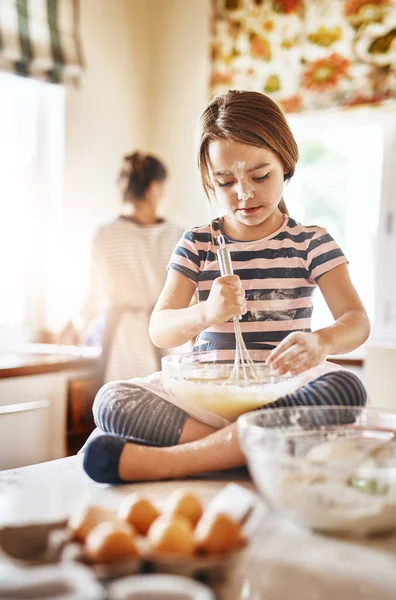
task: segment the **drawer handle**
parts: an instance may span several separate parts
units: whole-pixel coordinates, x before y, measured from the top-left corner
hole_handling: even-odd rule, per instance
[[[26,412],[39,409],[48,408],[50,404],[48,400],[36,400],[38,401],[25,402],[1,406],[0,407],[0,415],[4,414],[8,414],[20,412]]]

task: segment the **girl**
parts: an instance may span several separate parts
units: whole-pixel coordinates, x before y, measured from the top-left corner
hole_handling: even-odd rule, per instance
[[[365,405],[366,393],[359,379],[351,373],[324,362],[327,355],[349,352],[364,342],[369,334],[369,322],[364,308],[350,280],[345,256],[325,229],[315,226],[303,226],[289,217],[282,195],[284,183],[293,176],[298,156],[296,143],[281,111],[273,101],[259,92],[230,91],[215,98],[204,111],[199,122],[198,141],[198,162],[204,188],[209,198],[215,196],[224,206],[226,215],[205,226],[185,232],[169,262],[167,279],[150,321],[150,337],[157,346],[179,346],[197,335],[196,349],[217,349],[220,358],[230,358],[236,346],[231,318],[242,314],[241,326],[246,344],[254,360],[263,360],[280,374],[289,371],[296,374],[314,367],[315,377],[298,390],[272,403],[270,407],[309,404]],[[95,420],[102,431],[114,434],[97,437],[88,444],[84,462],[85,471],[96,481],[113,482],[183,477],[201,472],[229,468],[245,464],[245,459],[238,443],[235,422],[217,430],[209,419],[196,419],[191,410],[185,410],[164,392],[157,373],[151,379],[109,383],[99,392],[94,405]],[[310,326],[313,289],[318,285],[335,319],[331,326],[312,332]],[[235,275],[221,277],[216,259],[217,238],[221,233],[231,251]],[[190,301],[197,289],[199,302],[191,306]]]
[[[118,178],[123,205],[122,214],[110,222],[101,226],[95,234],[92,251],[91,281],[82,317],[82,324],[78,329],[69,322],[61,335],[61,343],[78,343],[81,338],[81,333],[94,318],[105,318],[105,327],[102,344],[101,371],[103,382],[149,374],[160,368],[160,353],[150,340],[148,330],[150,315],[165,281],[165,270],[169,257],[183,230],[177,225],[158,216],[159,205],[165,195],[167,178],[167,169],[157,157],[137,151],[124,157]]]

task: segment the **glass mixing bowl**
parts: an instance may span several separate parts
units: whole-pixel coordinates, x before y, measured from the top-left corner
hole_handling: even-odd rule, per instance
[[[293,391],[302,385],[302,377],[288,375],[278,376],[264,363],[255,363],[255,369],[259,378],[233,380],[229,379],[233,368],[233,363],[227,363],[219,361],[217,351],[208,351],[169,355],[162,358],[162,375],[164,387],[171,395],[185,403],[203,408],[229,420],[234,421],[242,414],[268,404]]]
[[[308,406],[299,408],[265,409],[243,415],[238,420],[238,436],[256,486],[269,507],[286,515],[302,526],[321,531],[363,535],[388,531],[396,529],[396,412],[372,408]]]

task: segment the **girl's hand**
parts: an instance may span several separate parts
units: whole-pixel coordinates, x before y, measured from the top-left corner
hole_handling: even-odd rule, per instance
[[[244,290],[241,283],[239,276],[235,275],[227,275],[214,280],[209,296],[204,304],[205,320],[209,326],[226,322],[237,316],[247,313],[247,307]]]
[[[293,332],[286,337],[269,355],[266,362],[271,368],[275,370],[281,375],[286,373],[297,374],[317,365],[326,359],[327,353],[325,346],[317,333],[299,332]]]

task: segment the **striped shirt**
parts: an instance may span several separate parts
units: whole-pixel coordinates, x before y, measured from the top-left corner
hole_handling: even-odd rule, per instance
[[[181,273],[196,284],[200,303],[208,298],[213,281],[221,275],[216,254],[218,248],[217,237],[221,232],[231,255],[234,273],[240,277],[247,301],[247,313],[243,315],[240,324],[245,343],[253,359],[264,361],[269,352],[293,331],[311,332],[312,296],[320,277],[325,273],[348,261],[337,244],[324,228],[316,226],[304,226],[286,215],[280,228],[267,237],[252,241],[239,241],[229,238],[224,231],[221,218],[216,219],[209,225],[194,228],[184,233],[172,255],[168,267]],[[221,358],[225,360],[234,358],[235,344],[233,321],[209,327],[199,335],[194,350],[222,350]]]

